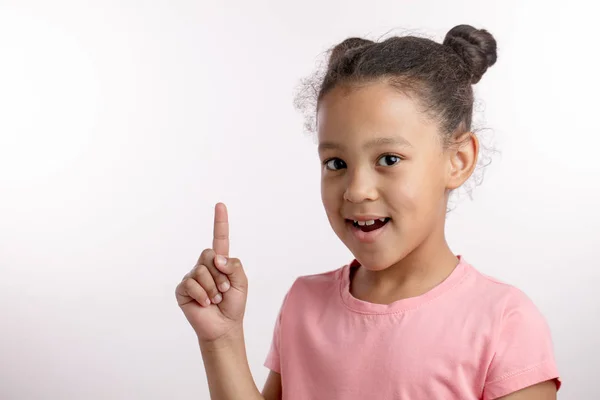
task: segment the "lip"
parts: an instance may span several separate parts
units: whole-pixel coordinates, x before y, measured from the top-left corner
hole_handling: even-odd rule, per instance
[[[346,218],[345,225],[352,237],[357,241],[362,244],[371,244],[376,242],[379,237],[388,229],[388,225],[393,221],[391,219],[384,225],[380,228],[376,230],[368,232],[365,232],[355,227],[352,221]],[[364,220],[379,218],[384,218],[382,217],[374,217],[370,216]],[[358,221],[362,221],[359,218]]]
[[[345,217],[346,220],[353,221],[363,221],[374,220],[384,218],[390,218],[386,216],[366,215],[361,215],[359,216],[355,216]]]

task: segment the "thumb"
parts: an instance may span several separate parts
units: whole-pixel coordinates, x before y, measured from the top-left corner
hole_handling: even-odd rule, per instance
[[[235,258],[229,258],[222,255],[216,255],[214,260],[214,264],[217,269],[228,277],[232,287],[242,290],[246,289],[248,284],[246,276],[242,265],[239,259]]]

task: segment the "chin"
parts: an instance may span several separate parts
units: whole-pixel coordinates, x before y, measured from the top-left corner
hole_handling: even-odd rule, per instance
[[[352,251],[353,255],[356,260],[367,270],[375,272],[384,270],[390,267],[403,258],[401,256],[387,255],[382,255],[381,251],[376,252]]]
[[[395,265],[407,257],[415,248],[404,241],[398,239],[391,242],[383,243],[379,246],[374,246],[370,248],[366,248],[362,246],[356,246],[356,243],[345,243],[350,250],[355,259],[367,270],[375,272],[384,270]],[[399,244],[405,242],[404,246]],[[347,245],[352,244],[351,247]]]
[[[377,272],[385,270],[391,266],[392,265],[387,263],[383,264],[379,264],[367,262],[362,262],[358,260],[361,266],[367,270],[373,272]]]

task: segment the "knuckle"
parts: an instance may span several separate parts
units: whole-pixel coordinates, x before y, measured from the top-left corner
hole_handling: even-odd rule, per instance
[[[203,265],[198,268],[198,273],[197,271],[198,276],[197,279],[203,288],[208,291],[209,290],[215,290],[216,285],[213,277],[209,270],[206,266]]]
[[[186,292],[190,291],[193,287],[194,285],[192,280],[190,279],[185,279],[180,285]]]
[[[197,268],[197,265],[196,265],[188,271],[184,276],[182,279],[182,281],[189,278],[192,278]]]
[[[203,262],[203,261],[212,259],[214,256],[214,252],[212,249],[208,248],[204,250],[203,250],[200,257],[200,261]]]
[[[204,279],[209,276],[210,276],[210,271],[209,271],[207,266],[205,265],[199,265],[198,267],[197,265],[194,275],[195,277],[200,279]]]

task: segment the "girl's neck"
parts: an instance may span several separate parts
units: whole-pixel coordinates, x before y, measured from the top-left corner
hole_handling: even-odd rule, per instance
[[[405,298],[414,297],[424,294],[445,280],[452,272],[459,261],[450,249],[442,231],[441,235],[436,235],[425,240],[418,248],[392,266],[380,271],[370,271],[365,268],[361,267],[351,273],[351,285],[350,289],[353,296],[359,299],[373,303],[386,304]]]

